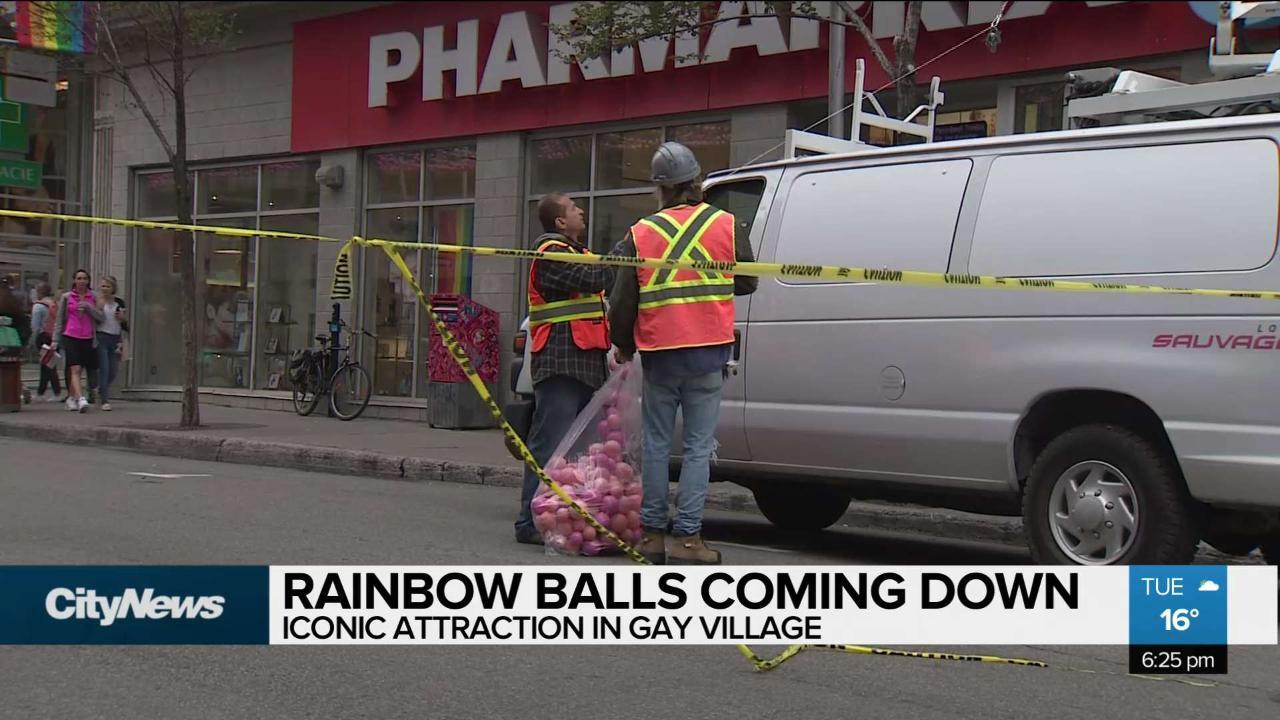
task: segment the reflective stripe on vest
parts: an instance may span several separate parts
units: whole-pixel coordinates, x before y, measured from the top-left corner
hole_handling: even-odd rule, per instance
[[[608,331],[604,306],[604,293],[576,294],[565,300],[546,301],[533,283],[536,264],[540,261],[535,260],[530,267],[527,289],[529,308],[529,331],[533,352],[541,351],[550,337],[552,326],[557,323],[568,323],[575,345],[582,350],[609,350]],[[577,252],[576,248],[561,240],[550,238],[540,243],[537,249],[542,252],[557,246]]]
[[[648,351],[727,344],[733,342],[734,306],[734,284],[732,276],[708,270],[704,271],[660,269],[638,267],[636,271],[639,287],[638,310],[635,337],[638,350]],[[719,262],[734,260],[734,220],[732,215],[706,204],[667,210],[641,220],[632,229],[638,256],[668,259],[688,259]]]

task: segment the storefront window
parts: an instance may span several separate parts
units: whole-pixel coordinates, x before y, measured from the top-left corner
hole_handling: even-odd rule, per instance
[[[582,191],[590,189],[591,181],[591,135],[533,141],[530,145],[530,160],[531,164],[530,191],[536,194]]]
[[[262,195],[261,202],[263,211],[270,211],[306,208],[315,208],[319,206],[319,185],[315,180],[315,174],[320,165],[319,160],[305,160],[270,164],[262,166]]]
[[[204,307],[199,309],[202,328],[200,337],[201,385],[207,387],[248,388],[253,328],[256,240],[199,233],[197,237],[197,272],[204,282]],[[255,218],[219,218],[215,224],[229,227],[254,228]]]
[[[586,215],[588,243],[593,252],[606,253],[625,237],[627,229],[637,220],[657,210],[649,178],[652,155],[657,146],[666,139],[688,145],[698,158],[704,174],[728,168],[730,155],[730,126],[728,122],[710,122],[665,127],[618,131],[564,138],[539,139],[530,143],[528,185],[529,220],[527,246],[543,232],[535,209],[542,196],[552,192],[565,192],[575,199]]]
[[[368,155],[366,206],[364,237],[399,241],[471,246],[473,239],[476,155],[474,144],[379,152]],[[426,363],[430,321],[411,286],[381,249],[361,250],[364,260],[363,323],[378,339],[364,342],[362,355],[373,376],[373,391],[376,395],[399,397],[426,397],[427,389]],[[471,255],[404,248],[400,253],[425,293],[470,295],[472,275]]]
[[[130,314],[133,373],[134,383],[149,385],[180,385],[182,381],[182,326],[181,309],[182,285],[176,243],[179,237],[171,231],[143,230],[138,233],[135,272],[131,274],[136,284],[133,308]]]
[[[368,165],[368,188],[366,202],[370,205],[403,202],[418,202],[420,194],[421,168],[421,151],[397,151],[370,154]]]
[[[425,200],[453,200],[475,197],[475,182],[476,160],[474,146],[468,145],[457,147],[427,149],[426,154],[426,185]]]
[[[668,139],[684,144],[692,150],[697,158],[704,174],[728,168],[730,164],[730,128],[728,123],[705,123],[672,127],[668,129]],[[645,159],[646,170],[649,161]]]
[[[75,214],[84,212],[85,189],[79,181],[88,157],[83,140],[90,117],[89,85],[78,71],[63,67],[59,72],[53,107],[0,100],[0,127],[0,154],[9,160],[22,162],[24,173],[7,175],[0,185],[0,209]],[[83,225],[48,219],[0,218],[0,274],[9,278],[18,292],[29,291],[40,281],[49,282],[55,291],[65,290],[75,269],[90,264]],[[0,78],[0,98],[9,98],[4,78]]]
[[[258,208],[258,166],[239,166],[197,171],[198,192],[197,213],[201,215],[249,212],[255,212]]]
[[[275,238],[261,238],[258,273],[258,297],[256,321],[258,332],[255,355],[255,387],[271,390],[292,391],[287,370],[290,352],[314,345],[318,244],[308,241]],[[319,216],[315,212],[298,215],[269,215],[261,218],[260,229],[305,234],[317,234]]]
[[[379,395],[404,397],[412,395],[415,326],[417,307],[416,297],[409,283],[380,249],[376,256],[365,252],[375,274],[372,279],[374,322],[373,334],[377,337],[373,374],[374,392]],[[371,210],[367,212],[366,236],[389,240],[415,242],[419,240],[419,208]],[[401,255],[408,266],[416,271],[420,270],[419,250],[402,251]]]
[[[653,154],[663,140],[662,128],[635,131],[599,134],[598,139],[595,189],[643,188],[649,185],[650,165]]]
[[[424,239],[428,242],[445,245],[471,245],[473,236],[474,208],[471,204],[465,205],[428,207],[424,209],[425,228]],[[434,287],[434,293],[470,296],[472,255],[465,253],[433,252],[425,269],[429,277],[426,287]],[[425,359],[428,355],[432,322],[429,314],[419,304],[419,357]],[[428,380],[426,360],[417,363],[418,374],[417,397],[426,397]]]
[[[315,324],[317,243],[301,240],[245,238],[196,233],[195,279],[204,296],[197,305],[197,349],[201,387],[288,390],[287,361],[289,352],[309,345]],[[196,224],[317,234],[319,194],[314,175],[319,163],[312,158],[198,170],[193,173],[193,208]],[[177,300],[182,293],[174,233],[140,230],[137,237],[134,296],[137,308],[133,315],[133,382],[142,385],[177,385],[181,383],[181,322]],[[171,221],[176,214],[173,202],[173,181],[171,172],[141,173],[137,180],[137,217]],[[178,233],[176,242],[189,242],[189,236]]]
[[[1015,134],[1059,130],[1063,129],[1063,108],[1065,84],[1061,82],[1016,87],[1015,94]]]
[[[625,238],[630,227],[641,218],[654,213],[659,209],[657,201],[651,193],[639,195],[612,196],[596,198],[589,228],[591,239],[590,247],[596,252],[606,253]]]

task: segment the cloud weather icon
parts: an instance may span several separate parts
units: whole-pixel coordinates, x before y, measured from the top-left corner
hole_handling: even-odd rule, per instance
[[[1215,582],[1211,580],[1203,580],[1200,584],[1198,590],[1201,592],[1216,592],[1220,590],[1220,586]]]

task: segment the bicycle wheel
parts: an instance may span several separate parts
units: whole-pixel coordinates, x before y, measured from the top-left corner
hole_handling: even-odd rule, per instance
[[[317,407],[322,388],[320,380],[319,369],[315,364],[309,364],[301,378],[293,383],[292,396],[295,411],[302,416],[309,416]]]
[[[330,384],[330,405],[334,415],[342,420],[347,421],[357,418],[365,409],[369,403],[371,391],[371,383],[368,373],[358,364],[353,363],[341,366],[333,377]]]

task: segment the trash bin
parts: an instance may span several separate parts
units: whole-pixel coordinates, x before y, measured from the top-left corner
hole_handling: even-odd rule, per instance
[[[450,353],[435,325],[431,323],[429,330],[428,361],[428,420],[432,427],[453,429],[493,428],[496,424],[490,411]],[[453,294],[434,294],[430,299],[433,309],[466,352],[472,366],[491,393],[499,375],[500,347],[498,314],[493,310],[473,301],[465,296]]]

